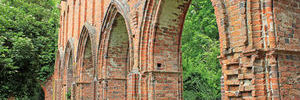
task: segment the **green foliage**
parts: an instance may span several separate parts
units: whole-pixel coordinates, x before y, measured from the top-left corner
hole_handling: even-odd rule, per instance
[[[183,75],[184,91],[183,95],[186,100],[207,100],[220,99],[221,95],[220,94],[220,84],[221,68],[219,64],[217,57],[219,53],[218,31],[213,7],[210,0],[193,0],[187,14],[182,35],[182,53]]]
[[[68,88],[68,90],[66,94],[67,100],[71,100],[71,88]]]
[[[35,94],[36,88],[40,88],[40,83],[45,80],[49,77],[53,71],[55,52],[57,45],[57,33],[59,25],[59,10],[55,7],[58,1],[54,0],[0,0],[0,67],[0,98],[6,98],[10,96],[20,97],[31,96]]]

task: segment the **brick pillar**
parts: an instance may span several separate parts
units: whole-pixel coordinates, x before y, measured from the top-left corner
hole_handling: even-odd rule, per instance
[[[299,62],[300,40],[298,28],[298,23],[300,22],[299,13],[299,2],[294,0],[290,1],[282,0],[283,1],[273,0],[242,0],[228,1],[212,0],[217,20],[219,30],[221,54],[220,57],[224,79],[224,87],[222,87],[222,98],[226,100],[231,99],[299,99],[299,89],[297,77],[299,77],[297,67],[299,67]]]
[[[139,78],[140,74],[137,72],[132,72],[128,74],[127,81],[127,100],[136,100],[140,99],[138,97],[138,92],[139,92],[138,88],[139,82]]]

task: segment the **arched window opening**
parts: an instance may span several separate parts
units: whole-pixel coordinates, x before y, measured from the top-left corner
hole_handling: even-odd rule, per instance
[[[82,64],[83,68],[83,76],[84,74],[83,80],[86,81],[92,81],[93,75],[93,70],[92,57],[91,42],[89,37],[87,37],[87,39],[84,51],[83,62]]]
[[[70,51],[69,55],[68,59],[69,57],[67,68],[67,95],[66,93],[67,100],[71,100],[71,96],[74,95],[72,91],[72,87],[74,87],[72,85],[74,81],[72,80],[74,80],[73,77],[74,79],[73,74],[73,58],[72,51]]]
[[[111,31],[109,35],[108,47],[107,52],[107,76],[112,80],[108,80],[108,92],[106,93],[109,93],[108,98],[121,99],[119,100],[126,98],[127,77],[129,65],[129,61],[128,57],[129,53],[129,40],[125,20],[122,15],[118,13],[114,19]]]
[[[81,79],[81,87],[82,85],[81,90],[82,91],[81,98],[84,100],[92,100],[94,97],[94,87],[92,83],[94,76],[94,70],[92,54],[91,40],[90,36],[87,36],[85,46],[83,52],[85,53],[83,53],[81,69],[82,78]]]

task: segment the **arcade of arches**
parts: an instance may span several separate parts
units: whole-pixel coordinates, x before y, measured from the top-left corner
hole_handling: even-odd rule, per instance
[[[67,99],[79,100],[155,100],[165,99],[183,100],[182,94],[183,90],[182,85],[181,51],[181,34],[187,10],[190,4],[190,0],[62,0],[60,6],[61,12],[58,45],[54,75],[45,83],[45,98],[48,100],[69,100]],[[300,0],[211,0],[214,8],[219,31],[221,53],[219,57],[222,68],[222,79],[221,87],[222,99],[280,99],[284,100],[293,99],[300,99],[300,29]]]

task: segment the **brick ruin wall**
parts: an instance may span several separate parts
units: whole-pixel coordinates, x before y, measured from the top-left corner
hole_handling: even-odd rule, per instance
[[[67,100],[67,98],[76,99],[90,100],[101,99],[120,100],[124,99],[133,100],[177,99],[181,100],[183,91],[181,60],[181,35],[186,13],[191,1],[189,0],[62,0],[60,4],[61,11],[59,36],[58,43],[58,50],[56,56],[55,70],[53,76],[44,83],[45,100]],[[219,57],[222,68],[221,89],[222,99],[226,100],[233,99],[250,99],[295,100],[300,99],[300,33],[299,29],[300,25],[300,0],[211,0],[214,8],[219,31],[221,53]]]

